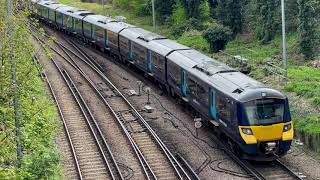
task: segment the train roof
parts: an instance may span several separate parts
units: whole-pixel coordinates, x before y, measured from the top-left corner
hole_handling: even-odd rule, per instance
[[[118,33],[123,30],[126,29],[132,28],[136,28],[137,27],[130,24],[123,22],[110,22],[112,23],[107,23],[106,25],[106,29],[108,29],[108,30],[113,32]]]
[[[56,11],[64,14],[68,11],[73,10],[77,9],[76,8],[69,6],[62,6],[64,7],[60,7],[56,9]]]
[[[254,88],[248,89],[241,94],[240,93],[239,100],[239,101],[244,102],[252,101],[253,100],[266,98],[285,99],[286,97],[286,96],[282,94],[282,93],[274,89],[269,88],[265,87],[261,87],[259,88]]]
[[[120,33],[121,35],[126,37],[132,40],[134,39],[138,39],[145,42],[149,42],[153,40],[166,39],[166,38],[162,36],[151,32],[143,29],[141,28],[128,28],[130,29],[125,29]]]
[[[90,15],[91,15],[95,14],[89,11],[76,8],[73,8],[64,12],[61,13],[65,13],[63,14],[68,15],[78,19],[82,19],[87,16]]]
[[[155,52],[156,52],[161,55],[165,56],[172,52],[176,50],[184,50],[191,49],[188,47],[178,43],[175,41],[168,39],[160,39],[158,40],[149,42],[148,47],[150,49]]]
[[[198,64],[202,63],[203,61],[202,59],[196,58],[191,58],[187,56],[184,55],[198,52],[193,49],[187,49],[189,50],[185,50],[175,51],[168,55],[167,58],[170,61],[180,66],[186,70],[189,71]]]
[[[60,7],[65,7],[66,5],[61,4],[57,2],[51,1],[42,1],[38,3],[38,4],[48,8],[54,10]]]
[[[52,1],[38,1],[37,4],[40,5],[47,7],[51,4],[59,4],[59,3]]]
[[[194,69],[202,73],[204,73],[210,76],[220,72],[225,72],[234,71],[234,69],[230,68],[230,67],[203,54],[193,49],[188,49],[186,50],[179,50],[174,52],[169,55],[168,56],[168,60],[169,59],[175,63],[180,64],[175,61],[180,61],[182,60],[188,62],[189,62],[188,59],[196,63],[194,63],[188,64],[189,67]]]
[[[252,89],[265,88],[265,85],[251,78],[240,72],[234,71],[236,72],[224,72],[216,74],[206,79],[209,83],[210,84],[218,89],[225,94],[235,99],[240,100],[241,96],[249,89]]]
[[[118,21],[110,17],[99,15],[90,15],[86,16],[83,20],[97,26],[104,28],[106,28],[106,24],[112,22],[118,22]]]
[[[31,0],[32,3],[36,4],[37,2],[37,4],[42,1],[47,1],[47,2],[51,0]]]
[[[240,101],[248,101],[253,99],[257,99],[261,98],[261,93],[262,91],[268,94],[268,97],[284,98],[284,96],[279,92],[275,90],[267,88],[265,85],[253,79],[242,73],[237,71],[230,67],[203,54],[193,49],[176,51],[167,56],[168,60],[178,65],[196,77],[200,79],[211,86],[214,87],[228,96]]]

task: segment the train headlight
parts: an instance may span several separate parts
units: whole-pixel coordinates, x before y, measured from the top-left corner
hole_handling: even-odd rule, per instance
[[[289,124],[284,125],[283,130],[283,132],[287,132],[287,131],[291,130],[292,126],[291,127],[291,123]]]
[[[252,128],[242,128],[242,132],[247,135],[253,135],[253,133],[251,129]]]

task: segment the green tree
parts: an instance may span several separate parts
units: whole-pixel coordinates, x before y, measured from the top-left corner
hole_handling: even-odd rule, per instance
[[[257,11],[258,19],[257,17],[256,32],[257,36],[259,40],[261,40],[262,43],[265,44],[272,40],[274,37],[276,31],[275,30],[275,16],[276,4],[275,0],[256,0],[256,4],[258,12]]]
[[[229,28],[217,23],[215,24],[204,31],[202,35],[205,40],[209,43],[210,47],[210,52],[217,52],[225,48],[225,46],[229,40],[231,40],[232,35],[232,31]]]
[[[299,8],[299,17],[300,23],[299,27],[300,41],[299,40],[300,51],[304,56],[305,59],[313,59],[315,55],[316,39],[316,29],[317,29],[315,9],[314,8],[314,1],[312,0],[298,0]]]
[[[242,9],[240,0],[222,0],[224,1],[219,1],[219,2],[216,9],[216,16],[217,20],[225,26],[229,27],[235,35],[236,34],[240,32],[241,32],[242,28],[243,17],[242,16],[241,9]]]
[[[167,19],[168,17],[172,15],[173,11],[173,7],[174,8],[176,3],[175,0],[155,0],[155,9],[157,13],[159,19],[164,20],[162,19]],[[160,21],[163,22],[165,21]]]
[[[201,10],[200,6],[203,1],[204,0],[180,0],[183,7],[184,7],[185,11],[186,14],[188,18],[198,18],[202,15],[199,14],[201,14]]]
[[[216,9],[218,5],[218,0],[208,0],[208,4],[210,9],[210,13],[211,17],[215,18],[216,16]]]

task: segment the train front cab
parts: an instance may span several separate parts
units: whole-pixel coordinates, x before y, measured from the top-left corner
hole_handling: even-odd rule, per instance
[[[238,112],[239,127],[238,131],[241,137],[239,140],[242,151],[243,150],[245,158],[254,160],[263,161],[274,160],[277,156],[281,156],[285,155],[290,148],[291,144],[294,134],[293,129],[293,125],[291,120],[288,102],[288,98],[270,97],[262,97],[261,99],[257,99],[240,103],[237,104]],[[261,96],[264,96],[263,91]]]

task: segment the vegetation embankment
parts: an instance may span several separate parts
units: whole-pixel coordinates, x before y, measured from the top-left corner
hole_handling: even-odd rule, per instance
[[[303,98],[303,101],[309,106],[293,106],[292,109],[293,118],[298,128],[308,133],[320,133],[320,115],[319,111],[320,107],[319,102],[320,95],[319,70],[313,66],[319,56],[319,26],[320,2],[313,0],[295,0],[297,1],[286,0],[287,36],[288,60],[289,64],[288,71],[288,83],[281,83],[273,81],[272,75],[267,69],[266,62],[272,62],[276,65],[282,67],[281,22],[280,1],[268,0],[227,0],[223,1],[201,0],[190,1],[182,0],[164,0],[160,1],[155,1],[157,20],[157,33],[176,40],[181,43],[201,51],[218,59],[224,61],[225,57],[216,51],[223,49],[233,55],[238,55],[249,59],[252,69],[250,75],[254,78],[287,92],[291,92],[298,96]],[[101,4],[80,2],[80,0],[60,0],[59,2],[69,5],[93,11],[100,14],[116,16],[125,16],[130,23],[148,30],[152,31],[151,0],[114,0],[103,6]]]
[[[45,84],[40,77],[32,58],[36,51],[31,42],[31,34],[26,24],[27,13],[21,11],[15,14],[12,18],[12,22],[7,22],[8,18],[6,15],[4,0],[0,0],[0,55],[1,53],[0,70],[0,179],[60,179],[61,175],[60,158],[58,151],[53,142],[56,132],[57,134],[59,121],[54,104],[48,95],[45,90]],[[20,122],[20,132],[21,130],[20,142],[22,146],[22,156],[20,166],[18,162],[16,147],[15,116],[13,105],[14,91],[13,93],[12,65],[10,59],[11,48],[17,69],[17,96],[18,101],[17,116]],[[11,32],[12,36],[9,39],[8,30],[8,23],[13,25]]]

